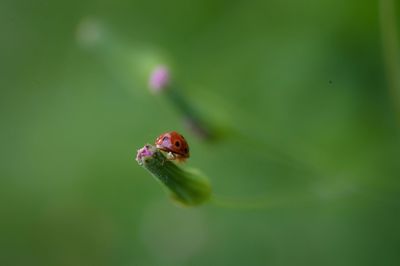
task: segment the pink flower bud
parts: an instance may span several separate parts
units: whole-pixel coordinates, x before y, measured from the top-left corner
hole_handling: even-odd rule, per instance
[[[145,146],[137,151],[136,161],[140,164],[142,163],[142,159],[145,157],[149,157],[153,155],[154,151],[153,151],[151,146],[149,145],[145,145]]]
[[[151,74],[149,82],[150,89],[154,92],[160,92],[164,90],[169,84],[170,80],[170,74],[168,68],[164,66],[159,66],[155,68]]]

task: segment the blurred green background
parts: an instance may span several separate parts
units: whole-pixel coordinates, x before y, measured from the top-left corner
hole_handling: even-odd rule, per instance
[[[400,146],[399,121],[386,73],[378,2],[338,0],[270,1],[183,1],[100,1],[13,1],[1,0],[0,8],[0,265],[400,265]],[[178,207],[169,200],[162,188],[135,160],[136,150],[167,130],[178,130],[190,141],[192,157],[186,165],[198,168],[209,176],[216,194],[232,198],[237,202],[257,202],[258,207],[223,207],[210,203],[198,208],[188,209]],[[184,128],[180,116],[163,97],[152,95],[146,86],[150,67],[160,63],[170,65],[174,79],[188,99],[209,120],[227,130],[223,138],[210,143],[199,140]]]

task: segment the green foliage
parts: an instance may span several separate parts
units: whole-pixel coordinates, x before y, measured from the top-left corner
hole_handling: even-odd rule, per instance
[[[399,265],[400,213],[400,131],[393,96],[390,92],[385,57],[390,65],[399,60],[384,49],[377,1],[326,0],[282,1],[173,0],[69,1],[18,1],[2,0],[0,7],[0,265],[219,265],[307,265],[335,265],[346,266]],[[134,160],[136,149],[162,133],[176,129],[185,136],[191,148],[191,157],[186,164],[201,169],[211,180],[213,193],[228,198],[273,200],[267,208],[247,209],[221,208],[209,203],[197,208],[179,208],[169,202],[151,178]],[[202,141],[186,130],[177,111],[172,108],[168,98],[154,96],[148,89],[148,74],[158,63],[170,66],[174,84],[203,119],[226,130],[222,138],[210,143]],[[400,4],[396,3],[394,24],[398,33]],[[391,30],[386,30],[385,40],[392,45]]]

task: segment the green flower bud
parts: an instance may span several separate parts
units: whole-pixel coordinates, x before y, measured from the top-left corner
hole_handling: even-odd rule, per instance
[[[194,170],[184,169],[165,157],[162,151],[149,144],[138,150],[136,161],[147,170],[158,180],[167,187],[171,194],[171,198],[186,206],[193,206],[201,204],[208,200],[211,195],[211,187],[207,178]]]

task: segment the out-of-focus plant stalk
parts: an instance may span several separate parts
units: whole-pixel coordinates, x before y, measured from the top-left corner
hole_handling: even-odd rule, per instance
[[[143,88],[150,72],[149,86],[152,92],[157,93],[162,93],[183,118],[185,127],[196,136],[204,140],[212,140],[217,136],[215,128],[211,126],[189,102],[185,96],[176,87],[175,83],[171,82],[170,72],[168,68],[163,65],[168,61],[166,56],[158,49],[151,48],[151,45],[141,46],[133,46],[121,41],[109,30],[105,24],[94,18],[86,18],[81,21],[77,28],[76,35],[77,42],[81,47],[94,52],[100,59],[104,61],[119,82],[129,90],[134,87]]]
[[[159,47],[146,43],[132,43],[125,41],[118,37],[112,29],[105,23],[93,17],[83,18],[77,26],[76,33],[76,39],[77,45],[96,56],[109,70],[116,78],[119,83],[128,90],[132,90],[136,88],[140,91],[145,87],[148,78],[148,74],[156,65],[169,63],[168,56]]]
[[[167,67],[163,66],[157,66],[153,71],[150,76],[149,85],[151,91],[155,93],[162,93],[171,104],[183,117],[184,123],[187,129],[195,135],[200,138],[206,140],[210,140],[215,138],[215,130],[208,124],[202,118],[199,113],[189,102],[182,92],[178,90],[171,80],[170,72]]]
[[[166,95],[166,96],[170,102],[174,105],[178,112],[182,114],[185,126],[193,133],[200,138],[205,140],[209,140],[215,137],[210,127],[204,121],[192,106],[187,101],[182,93],[174,89],[170,89]]]
[[[380,23],[382,38],[383,54],[385,62],[386,68],[389,92],[393,102],[395,111],[397,116],[397,120],[400,125],[400,60],[398,34],[396,26],[397,25],[396,18],[395,9],[396,11],[394,0],[380,0],[379,4],[380,10]]]
[[[136,161],[164,185],[168,188],[172,198],[179,203],[186,206],[195,206],[203,203],[211,198],[211,187],[207,178],[199,173],[193,170],[192,171],[182,168],[166,158],[162,152],[155,147],[149,144],[138,150]]]

